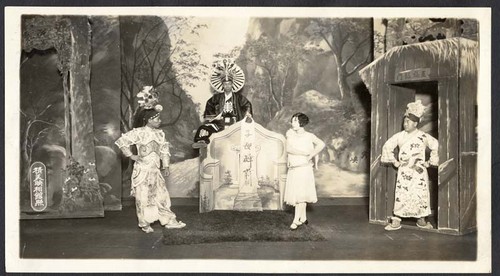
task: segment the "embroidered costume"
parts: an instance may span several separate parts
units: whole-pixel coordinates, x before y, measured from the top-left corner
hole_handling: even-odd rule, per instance
[[[120,149],[126,157],[133,157],[130,146],[136,146],[138,154],[134,158],[135,162],[133,168],[131,179],[131,195],[135,197],[136,205],[136,211],[138,219],[138,225],[144,232],[149,233],[154,231],[149,225],[157,220],[167,228],[181,228],[185,226],[184,223],[176,221],[176,215],[170,210],[171,202],[169,194],[166,187],[166,183],[160,168],[168,169],[170,161],[169,143],[166,141],[164,132],[158,128],[161,122],[159,117],[162,106],[157,104],[157,98],[152,87],[147,86],[138,94],[140,107],[144,108],[138,112],[136,117],[135,124],[137,127],[128,132],[123,134],[115,143]]]
[[[170,157],[169,146],[165,139],[163,131],[145,126],[146,127],[137,128],[124,134],[115,143],[127,157],[133,155],[129,147],[136,144],[140,158],[134,165],[131,182],[131,195],[135,197],[136,201],[136,210],[139,223],[139,227],[144,227],[158,220],[163,225],[167,224],[170,220],[176,217],[174,213],[170,210],[171,204],[169,193],[166,188],[166,184],[160,170],[161,162],[163,162],[164,166],[168,166]]]
[[[415,130],[412,134],[402,131],[391,137],[383,146],[381,161],[389,163],[395,162],[394,151],[396,147],[399,147],[399,153],[398,157],[400,164],[398,170],[395,192],[394,215],[401,217],[414,217],[418,218],[425,217],[431,214],[429,185],[427,169],[424,167],[426,146],[431,150],[430,154],[429,165],[438,166],[438,141],[433,137],[419,130]]]

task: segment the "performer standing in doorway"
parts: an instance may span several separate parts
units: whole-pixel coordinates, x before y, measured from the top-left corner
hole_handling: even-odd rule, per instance
[[[308,124],[309,119],[304,113],[297,113],[292,116],[291,120],[292,128],[288,130],[286,134],[287,142],[288,164],[288,174],[286,180],[284,202],[295,207],[294,219],[290,227],[291,230],[296,230],[300,225],[308,223],[306,212],[307,203],[313,203],[317,202],[317,198],[313,168],[315,165],[313,158],[318,155],[325,146],[325,143],[313,134],[304,130],[304,126]]]
[[[169,143],[166,141],[164,132],[159,128],[161,123],[160,114],[162,110],[162,106],[158,104],[157,96],[152,86],[145,86],[142,91],[138,93],[140,109],[135,117],[134,129],[122,135],[115,143],[121,150],[125,156],[130,158],[135,161],[132,174],[131,185],[131,195],[135,197],[136,203],[136,212],[138,219],[138,225],[144,232],[149,233],[154,231],[150,224],[158,220],[167,228],[183,228],[187,224],[176,220],[176,215],[170,210],[171,202],[169,194],[166,187],[165,177],[169,175],[170,154],[169,149]],[[133,145],[136,146],[138,154],[134,156],[129,148]]]
[[[250,101],[239,93],[235,93],[242,89],[245,81],[245,77],[243,71],[233,62],[225,58],[223,61],[214,63],[210,81],[211,86],[217,93],[212,96],[207,102],[204,114],[205,122],[202,126],[200,126],[195,134],[193,148],[199,148],[206,147],[210,141],[209,138],[211,134],[221,131],[226,127],[235,123],[241,120],[247,116],[252,117],[252,107]]]
[[[418,218],[417,223],[418,227],[429,229],[433,228],[431,224],[425,220],[431,213],[429,183],[427,169],[430,166],[438,166],[439,159],[438,154],[438,141],[433,137],[418,129],[417,126],[426,108],[418,100],[416,102],[408,104],[403,123],[404,130],[391,137],[384,145],[382,151],[381,162],[386,163],[392,163],[398,170],[395,191],[395,199],[393,212],[395,216],[391,218],[391,223],[384,228],[387,230],[397,230],[401,228],[401,218]],[[426,148],[430,148],[430,157],[428,161],[425,161],[425,154]],[[399,147],[398,159],[395,158],[394,150]]]

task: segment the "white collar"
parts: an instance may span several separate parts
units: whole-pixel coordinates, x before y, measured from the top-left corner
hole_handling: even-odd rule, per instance
[[[233,94],[233,92],[231,92],[228,96],[224,91],[225,101],[226,101],[232,98]]]
[[[148,126],[146,125],[145,124],[144,128],[147,132],[148,131],[154,132],[156,129]]]

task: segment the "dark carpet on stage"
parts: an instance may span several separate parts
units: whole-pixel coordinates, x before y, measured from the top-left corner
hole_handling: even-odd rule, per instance
[[[321,241],[326,239],[323,236],[311,227],[307,225],[303,225],[293,232],[289,227],[293,219],[293,213],[281,211],[249,212],[227,211],[216,210],[208,213],[183,213],[180,219],[188,224],[184,229],[163,229],[164,244],[192,244],[243,241]]]

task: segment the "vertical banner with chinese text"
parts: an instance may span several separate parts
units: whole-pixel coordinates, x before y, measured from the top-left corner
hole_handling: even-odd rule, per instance
[[[33,210],[39,212],[44,211],[47,207],[48,202],[47,201],[47,185],[46,170],[46,166],[41,162],[34,162],[30,168],[30,176],[31,206]]]

